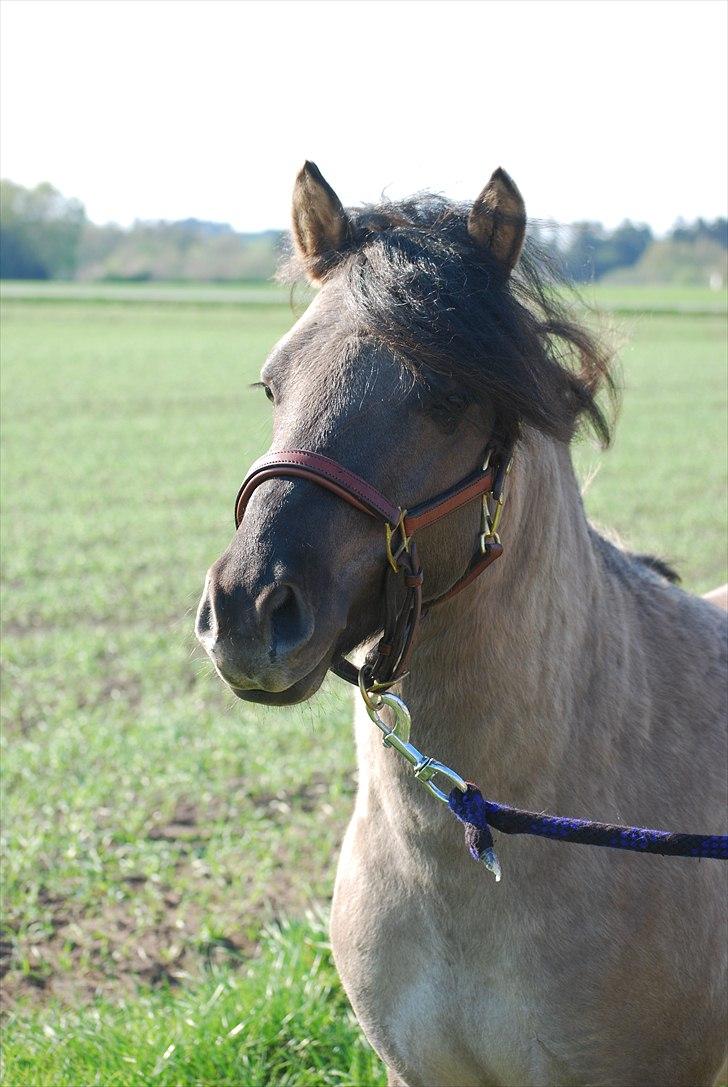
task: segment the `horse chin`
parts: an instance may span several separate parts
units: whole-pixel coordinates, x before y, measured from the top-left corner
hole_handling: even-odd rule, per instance
[[[271,691],[255,688],[242,688],[227,684],[236,696],[242,700],[270,706],[291,706],[305,701],[312,697],[319,689],[328,671],[332,657],[328,654],[309,673],[285,689],[278,691]]]

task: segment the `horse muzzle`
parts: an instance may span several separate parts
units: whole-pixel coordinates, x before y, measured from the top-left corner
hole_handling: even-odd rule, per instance
[[[195,634],[221,677],[238,698],[270,705],[289,705],[309,698],[318,689],[330,666],[333,650],[325,652],[317,635],[314,609],[301,582],[289,573],[282,572],[258,590],[247,591],[233,570],[228,556],[223,556],[208,572],[196,619]]]

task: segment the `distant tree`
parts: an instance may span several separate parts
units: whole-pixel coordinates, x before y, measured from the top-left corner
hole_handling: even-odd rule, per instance
[[[694,224],[688,224],[679,219],[668,236],[678,242],[695,242],[701,240],[709,240],[717,243],[724,248],[728,248],[728,219],[723,217],[709,222],[699,217]]]
[[[565,273],[572,279],[578,282],[588,281],[595,278],[596,254],[604,242],[605,234],[602,224],[595,222],[577,222],[568,230],[568,239],[563,246],[562,260]]]
[[[3,223],[0,227],[0,279],[48,279],[48,269],[25,237],[23,230],[16,225]]]
[[[61,278],[73,276],[76,269],[79,243],[86,220],[84,207],[78,200],[66,198],[48,183],[43,183],[31,190],[7,180],[1,180],[0,185],[0,278]]]
[[[177,228],[194,234],[214,236],[224,234],[234,234],[232,227],[229,223],[224,223],[202,220],[195,218],[188,218],[186,219],[177,221],[172,225]]]
[[[598,277],[617,267],[630,267],[636,264],[653,240],[653,234],[648,225],[636,225],[626,219],[610,236],[600,255],[600,266],[598,270]]]
[[[693,241],[676,240],[670,236],[653,242],[638,263],[631,268],[617,269],[607,277],[610,283],[637,284],[641,283],[709,286],[715,289],[722,289],[728,281],[728,250],[709,237],[703,237]]]
[[[79,243],[77,268],[76,272],[77,278],[90,280],[103,278],[103,269],[110,256],[126,236],[126,232],[120,227],[112,224],[101,226],[86,221]]]
[[[267,280],[273,275],[279,256],[283,234],[279,231],[268,231],[255,234],[238,234],[227,224],[188,219],[174,222],[155,222],[136,221],[128,231],[115,227],[96,227],[90,224],[86,228],[81,245],[78,278],[138,281],[234,281]]]
[[[610,282],[626,284],[631,283],[666,283],[709,286],[715,289],[722,289],[728,281],[728,220],[721,218],[711,221],[700,218],[691,224],[679,219],[666,237],[652,241],[637,263],[631,267],[622,267],[609,274]]]
[[[616,268],[626,268],[636,264],[653,240],[652,230],[647,225],[638,225],[626,220],[612,232],[607,232],[600,222],[580,222],[573,225],[563,255],[564,266],[568,275],[576,281],[598,280]]]

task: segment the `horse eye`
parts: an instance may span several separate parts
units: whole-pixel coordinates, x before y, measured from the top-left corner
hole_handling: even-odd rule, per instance
[[[268,400],[273,403],[275,399],[272,389],[265,383],[261,381],[252,383],[250,387],[254,389],[262,389],[264,392]]]

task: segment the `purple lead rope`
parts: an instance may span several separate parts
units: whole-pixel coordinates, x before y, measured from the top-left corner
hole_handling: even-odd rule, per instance
[[[395,749],[411,766],[416,777],[432,795],[447,803],[454,814],[465,826],[465,840],[472,857],[486,866],[499,881],[501,872],[494,846],[491,827],[507,834],[529,834],[568,842],[670,856],[728,859],[728,836],[687,834],[561,817],[528,811],[486,800],[475,785],[466,781],[450,767],[425,755],[409,741],[411,717],[405,702],[391,692],[377,693],[375,702],[363,683],[360,672],[360,684],[367,714],[384,735],[384,745]],[[454,787],[448,794],[436,785],[433,779],[444,778]],[[379,715],[384,707],[395,717],[393,726]]]
[[[546,815],[519,809],[487,800],[476,786],[469,784],[466,793],[454,788],[447,799],[450,809],[465,826],[466,843],[473,859],[484,863],[500,879],[500,867],[495,853],[491,827],[505,834],[530,834],[562,841],[663,855],[699,858],[728,859],[728,835],[703,835],[678,833]]]

